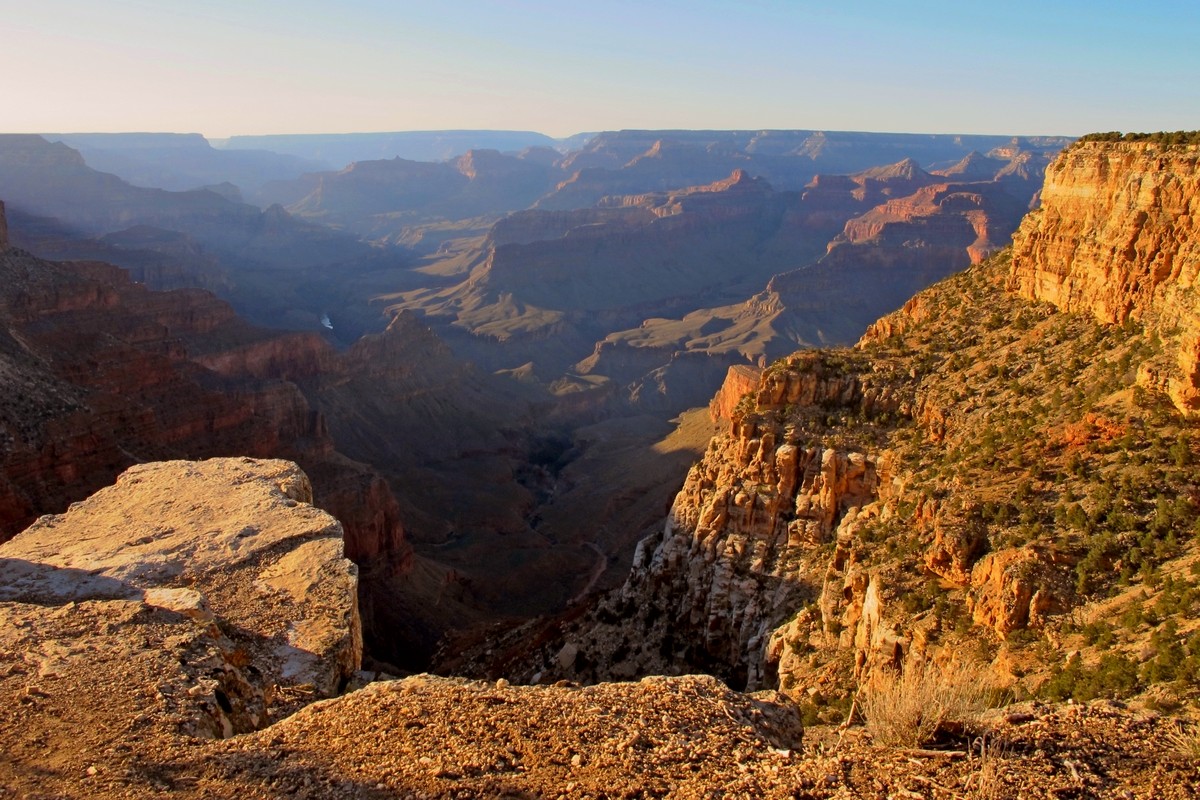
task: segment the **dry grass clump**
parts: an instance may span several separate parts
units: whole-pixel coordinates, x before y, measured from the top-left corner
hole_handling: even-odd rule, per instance
[[[1003,765],[1009,754],[1009,746],[1005,740],[984,735],[976,739],[968,749],[969,755],[978,765],[976,770],[967,777],[964,784],[965,796],[971,800],[999,800],[1011,794],[1003,776]]]
[[[1177,729],[1171,732],[1168,738],[1173,750],[1180,755],[1192,761],[1200,761],[1200,724],[1192,723],[1181,723]]]
[[[861,688],[861,706],[867,729],[876,745],[899,747],[920,747],[932,741],[940,729],[952,723],[967,726],[977,721],[981,712],[995,704],[996,693],[992,686],[978,675],[958,670],[948,670],[931,663],[913,665],[901,672],[892,670],[876,671]]]

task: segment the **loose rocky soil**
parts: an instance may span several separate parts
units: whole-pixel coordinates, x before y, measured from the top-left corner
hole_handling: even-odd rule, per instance
[[[755,696],[734,693],[710,677],[648,678],[638,683],[525,687],[422,675],[398,681],[377,682],[341,698],[318,702],[262,731],[221,741],[188,738],[175,733],[150,702],[155,680],[134,660],[125,683],[102,687],[81,679],[43,679],[30,691],[31,676],[7,667],[0,681],[0,717],[3,721],[0,798],[326,798],[789,798],[1191,798],[1200,792],[1200,767],[1172,749],[1173,720],[1108,703],[1053,706],[1026,704],[999,711],[978,729],[925,751],[875,748],[861,728],[816,727],[801,731],[795,710],[774,692]]]

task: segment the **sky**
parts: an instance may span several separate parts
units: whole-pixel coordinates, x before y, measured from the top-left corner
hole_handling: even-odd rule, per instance
[[[203,133],[211,139],[246,134],[469,129],[535,130],[554,136],[620,128],[801,129],[962,133],[1074,135],[1098,130],[1146,131],[1200,128],[1200,0],[947,2],[927,0],[586,0],[341,0],[0,0],[0,132],[166,131]]]

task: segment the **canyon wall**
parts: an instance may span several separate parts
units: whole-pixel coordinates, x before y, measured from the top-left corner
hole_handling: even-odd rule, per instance
[[[1193,413],[1200,409],[1200,309],[1194,301],[1200,267],[1200,145],[1163,145],[1155,142],[1091,142],[1080,143],[1066,151],[1047,169],[1041,209],[1028,215],[1014,236],[1011,289],[1028,298],[1050,302],[1062,310],[1089,312],[1102,322],[1119,325],[1130,319],[1155,329],[1175,347],[1174,364],[1149,378],[1165,382],[1178,408]]]
[[[1191,481],[1192,437],[1188,421],[1171,410],[1179,385],[1145,379],[1174,356],[1171,334],[1188,343],[1187,324],[1200,310],[1193,294],[1196,232],[1187,182],[1197,149],[1183,145],[1146,157],[1152,146],[1083,145],[1059,158],[1047,180],[1044,209],[1028,215],[1016,246],[931,287],[873,325],[854,350],[810,351],[779,360],[762,371],[734,368],[710,410],[730,423],[728,433],[716,436],[677,496],[660,532],[641,541],[626,584],[573,616],[552,621],[513,674],[528,680],[628,678],[654,672],[710,671],[737,686],[779,685],[801,699],[852,687],[872,671],[929,659],[969,669],[1025,691],[1036,691],[1052,665],[1020,643],[1044,637],[1045,647],[1062,647],[1072,634],[1063,614],[1094,620],[1106,588],[1167,567],[1198,513],[1194,502],[1176,499]],[[1059,314],[1043,298],[1084,314]],[[1149,205],[1164,209],[1151,226]]]
[[[294,382],[333,362],[333,349],[317,337],[278,335],[247,326],[226,303],[199,289],[154,292],[131,282],[123,269],[96,262],[59,263],[43,261],[12,247],[0,253],[0,273],[7,291],[0,298],[0,369],[11,389],[0,404],[0,433],[6,445],[0,465],[0,538],[10,536],[42,513],[59,511],[106,484],[132,463],[163,458],[228,455],[285,456],[297,459],[319,476],[317,500],[345,518],[348,554],[362,561],[386,555],[403,563],[409,553],[395,500],[377,473],[336,453],[323,419]]]

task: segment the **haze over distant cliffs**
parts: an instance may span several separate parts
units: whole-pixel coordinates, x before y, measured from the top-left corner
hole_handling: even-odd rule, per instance
[[[782,191],[742,169],[712,183],[608,197],[587,209],[523,209],[429,258],[350,280],[352,291],[408,273],[433,285],[378,296],[388,324],[340,349],[319,333],[256,328],[204,290],[151,291],[108,263],[43,261],[14,244],[24,228],[48,248],[174,241],[182,232],[136,226],[90,239],[55,219],[0,210],[0,379],[0,507],[5,532],[50,511],[0,547],[0,739],[0,782],[26,794],[241,796],[251,789],[309,797],[584,795],[741,796],[1197,796],[1192,723],[1170,715],[1197,703],[1200,650],[1196,250],[1198,138],[1079,142],[1051,161],[1038,207],[1022,217],[1012,247],[1001,246],[1041,161],[1029,152],[970,154],[941,168],[906,159]],[[780,336],[845,316],[957,262],[970,263],[871,323],[854,347],[800,350],[766,365],[735,363],[707,409],[682,415],[677,430],[663,437],[664,413],[606,386],[601,368],[645,369],[629,353],[695,342],[691,358],[747,357]],[[784,254],[812,250],[816,261],[778,276],[741,309],[764,322],[737,327],[705,309],[624,329],[550,383],[537,373],[603,327],[659,307],[737,294]],[[494,370],[463,362],[449,345],[500,360],[509,352],[541,361]],[[241,457],[135,465],[145,459],[234,451],[301,461]],[[962,698],[941,719],[922,726],[944,697]],[[896,710],[921,692],[917,723]],[[710,439],[696,422],[710,413],[722,430]],[[389,674],[432,667],[463,677]]]
[[[750,171],[763,156],[746,144],[746,152],[698,145],[694,135],[680,143],[659,139],[620,168],[586,167],[530,208],[499,220],[482,239],[441,244],[422,269],[459,280],[457,285],[399,293],[394,307],[414,309],[453,326],[442,330],[467,354],[494,367],[515,368],[527,362],[546,383],[564,379],[563,387],[602,386],[641,407],[677,409],[706,402],[726,365],[781,356],[796,346],[853,341],[872,320],[896,306],[911,293],[1005,245],[1025,211],[1035,204],[1045,163],[1061,143],[1005,140],[986,156],[957,141],[941,143],[939,153],[958,157],[925,170],[913,157],[848,175],[810,174],[826,150],[796,146],[799,155],[772,152],[765,162],[784,183],[806,176],[800,188],[784,191]],[[562,163],[617,161],[626,135],[603,135]],[[551,210],[588,168],[599,200],[587,208]],[[662,192],[650,188],[739,162],[744,165],[710,183]],[[840,163],[894,151],[886,136],[863,136],[870,151],[856,154],[832,148]]]
[[[518,151],[533,147],[555,148],[562,145],[566,149],[577,146],[591,135],[584,134],[564,140],[557,140],[539,133],[527,131],[448,130],[444,131],[419,131],[337,134],[239,135],[216,143],[220,148],[231,153],[241,150],[263,150],[321,163],[336,168],[358,161],[397,158],[420,161],[443,161],[463,154],[472,149],[492,149],[504,151]]]
[[[303,173],[325,167],[325,163],[267,150],[223,150],[215,148],[200,134],[146,133],[44,134],[47,141],[60,142],[79,151],[91,168],[114,174],[137,186],[181,191],[230,184],[242,192],[252,191],[268,181],[293,178]]]

